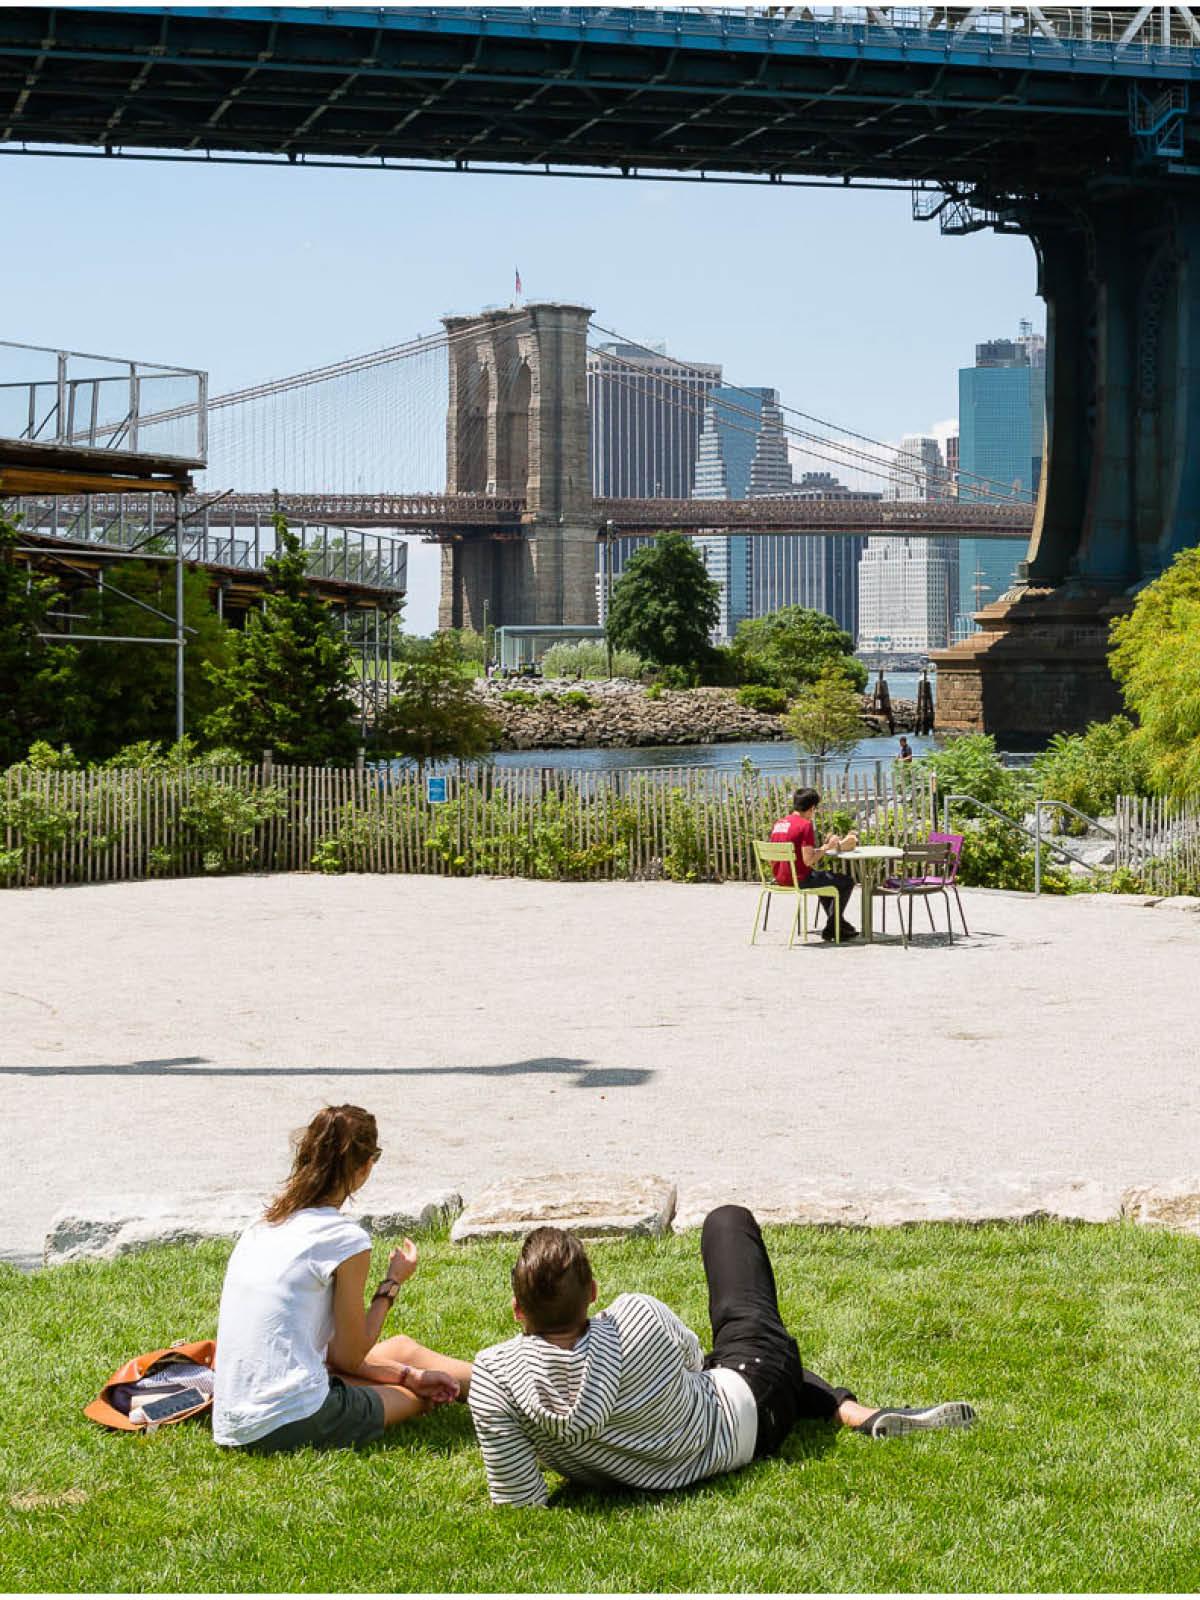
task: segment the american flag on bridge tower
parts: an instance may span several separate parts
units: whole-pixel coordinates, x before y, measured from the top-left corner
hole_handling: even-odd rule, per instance
[[[522,294],[522,283],[519,268],[515,268],[515,295],[519,298]]]

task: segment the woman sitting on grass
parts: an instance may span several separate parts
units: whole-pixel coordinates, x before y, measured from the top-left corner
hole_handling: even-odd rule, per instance
[[[417,1268],[417,1247],[408,1239],[390,1255],[387,1271],[364,1312],[364,1292],[370,1261],[370,1240],[362,1226],[340,1215],[340,1206],[365,1183],[380,1155],[375,1118],[358,1106],[342,1105],[322,1109],[298,1138],[293,1166],[285,1187],[266,1212],[241,1235],[229,1261],[220,1303],[213,1420],[216,1443],[270,1452],[308,1444],[324,1448],[356,1446],[376,1439],[385,1427],[422,1415],[437,1405],[467,1394],[471,1364],[431,1352],[403,1335],[376,1342],[398,1290]]]

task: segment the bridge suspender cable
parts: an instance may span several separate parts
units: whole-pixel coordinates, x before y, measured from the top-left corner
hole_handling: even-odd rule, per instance
[[[807,457],[890,481],[896,469],[896,457],[879,458],[835,439],[827,439],[784,422],[782,429],[783,435],[805,442],[802,453]],[[605,374],[606,381],[636,394],[646,396],[645,384],[651,382],[680,389],[682,397],[666,402],[681,412],[702,418],[709,403],[691,389],[686,381],[672,379],[660,373],[648,374],[631,364],[628,380],[612,373]],[[1024,493],[1016,495],[977,475],[967,473],[971,495],[982,501],[992,501],[1007,505],[1028,505],[1031,497]],[[722,425],[756,438],[761,431],[760,412],[722,399],[720,405],[723,414],[727,412],[750,419],[750,424],[727,419]],[[924,472],[925,476],[948,485],[949,477]],[[609,351],[597,351],[609,360],[621,361]],[[813,445],[823,445],[825,450],[817,449]],[[672,363],[685,368],[687,363]],[[736,390],[736,385],[721,385]],[[827,449],[840,454],[826,454]]]
[[[880,457],[788,424],[784,424],[786,432],[799,439],[810,440],[859,459],[870,472],[872,463],[877,475],[890,477],[895,466],[894,447],[880,440],[780,402],[780,411],[803,419],[836,434],[889,452],[888,457]],[[977,474],[960,472],[958,481],[968,480],[969,491],[1009,503],[1029,503],[1033,496],[1027,492],[1014,495],[1011,487]],[[628,336],[592,321],[592,328],[659,360],[686,370],[687,363],[677,361]],[[612,352],[596,351],[610,361],[629,366],[631,374],[642,375],[642,369]],[[758,418],[760,414],[756,409],[737,407],[723,400],[721,409],[740,412],[750,419]],[[683,390],[691,400],[694,394],[685,382],[654,374],[656,381],[673,384]],[[739,385],[722,383],[722,387],[751,397],[751,392]],[[818,460],[835,458],[818,456]]]

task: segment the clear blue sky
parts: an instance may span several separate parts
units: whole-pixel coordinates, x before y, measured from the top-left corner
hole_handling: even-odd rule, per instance
[[[1032,248],[1026,240],[983,233],[956,239],[911,220],[908,193],[545,178],[232,166],[0,156],[0,190],[7,219],[0,338],[208,369],[216,393],[394,343],[437,328],[439,315],[509,302],[518,266],[526,299],[559,298],[591,304],[599,321],[639,340],[663,340],[673,356],[723,362],[728,382],[778,387],[786,403],[883,440],[928,430],[957,414],[957,368],[972,364],[977,340],[1014,335],[1023,316],[1044,330]],[[413,547],[407,626],[420,633],[434,625],[436,551]]]

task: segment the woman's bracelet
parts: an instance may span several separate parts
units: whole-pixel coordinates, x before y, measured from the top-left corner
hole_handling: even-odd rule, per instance
[[[394,1302],[400,1288],[400,1284],[389,1278],[385,1277],[377,1288],[372,1298],[372,1303],[381,1298],[386,1299],[390,1304]]]

